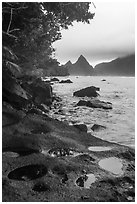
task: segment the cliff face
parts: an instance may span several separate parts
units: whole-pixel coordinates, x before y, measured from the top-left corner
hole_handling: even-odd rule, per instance
[[[135,55],[131,55],[126,57],[120,58],[118,58],[110,62],[105,63],[101,63],[95,66],[94,71],[94,75],[104,75],[108,76],[106,75],[119,76],[135,76]]]
[[[77,63],[72,64],[69,60],[66,64],[67,65],[65,65],[68,70],[69,74],[72,75],[88,76],[93,75],[93,70],[94,72],[93,68],[88,62],[85,58],[85,57],[81,55],[76,62]]]

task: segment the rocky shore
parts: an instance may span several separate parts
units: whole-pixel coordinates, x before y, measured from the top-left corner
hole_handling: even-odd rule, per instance
[[[2,140],[2,165],[3,171],[2,178],[3,202],[135,202],[135,154],[134,149],[121,145],[99,139],[86,132],[86,127],[80,126],[71,126],[56,119],[49,117],[50,107],[53,101],[61,100],[53,94],[50,82],[45,82],[40,79],[28,78],[27,77],[16,80],[10,77],[5,73],[3,76],[3,90],[2,129],[3,133]]]

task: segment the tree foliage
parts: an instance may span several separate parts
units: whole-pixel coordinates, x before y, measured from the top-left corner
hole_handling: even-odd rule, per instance
[[[52,44],[54,41],[61,39],[61,29],[67,29],[75,21],[79,22],[90,23],[90,19],[95,15],[89,12],[89,7],[90,3],[77,2],[3,2],[2,7],[2,20],[3,46],[8,49],[13,51],[17,57],[16,60],[18,59],[18,64],[25,68],[46,68],[54,65],[54,66],[58,64],[57,60],[53,58],[53,54],[55,50],[53,49]]]

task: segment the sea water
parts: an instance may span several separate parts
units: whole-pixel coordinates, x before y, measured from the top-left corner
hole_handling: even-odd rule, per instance
[[[62,98],[62,105],[60,108],[63,112],[59,114],[54,114],[56,110],[52,109],[51,111],[52,117],[56,118],[63,121],[67,121],[71,124],[78,124],[82,123],[86,124],[88,128],[88,132],[95,136],[105,140],[122,144],[133,147],[134,149],[135,143],[135,77],[113,77],[83,76],[70,76],[68,77],[58,77],[60,80],[71,79],[73,83],[63,83],[65,84],[55,83],[53,86],[53,90],[56,94]],[[104,101],[111,102],[113,109],[107,110],[96,108],[91,108],[83,106],[76,106],[77,103],[81,98],[73,96],[73,92],[90,86],[95,86],[100,88],[99,95],[100,93],[99,99]],[[92,132],[91,128],[95,124],[106,126],[106,129],[103,129],[96,132]],[[90,99],[85,97],[85,101]],[[103,78],[107,81],[102,81]]]

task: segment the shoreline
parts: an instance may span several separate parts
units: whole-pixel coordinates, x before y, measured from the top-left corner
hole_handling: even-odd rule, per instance
[[[80,202],[84,201],[89,202],[109,202],[116,201],[120,202],[125,201],[134,201],[134,182],[135,172],[134,159],[135,155],[134,150],[129,147],[110,142],[97,138],[90,134],[82,131],[75,127],[70,126],[56,119],[53,119],[48,116],[48,106],[47,109],[47,113],[42,111],[39,109],[34,107],[27,111],[22,109],[18,110],[8,102],[3,102],[3,201],[12,202],[16,201],[39,202]],[[113,164],[117,161],[120,169],[114,170],[104,166],[104,159],[108,159],[107,162],[112,162]],[[94,151],[97,147],[101,147],[105,149],[100,151]],[[88,147],[95,147],[93,151],[89,150]],[[44,83],[41,87],[45,87]],[[87,184],[89,188],[85,188]]]
[[[92,134],[103,139],[110,141],[114,141],[124,145],[131,146],[131,144],[134,148],[134,132],[135,134],[134,126],[135,128],[134,119],[134,79],[123,79],[119,78],[119,79],[106,78],[106,82],[101,81],[102,78],[97,78],[89,77],[86,83],[86,77],[82,77],[78,79],[70,78],[73,82],[73,84],[69,84],[61,85],[59,83],[55,83],[52,87],[53,87],[53,91],[57,93],[62,99],[61,105],[55,110],[51,110],[53,117],[58,119],[62,121],[67,119],[71,125],[71,121],[76,123],[83,123],[88,126],[88,131]],[[111,101],[113,109],[111,111],[107,111],[99,109],[93,109],[89,107],[83,106],[76,106],[79,100],[90,100],[87,98],[79,98],[73,96],[73,92],[78,90],[93,85],[100,87],[100,95],[97,99],[105,101]],[[100,131],[91,131],[92,126],[94,123],[106,126],[107,128]],[[127,83],[130,83],[129,88],[128,87]],[[62,80],[62,78],[59,79]]]

